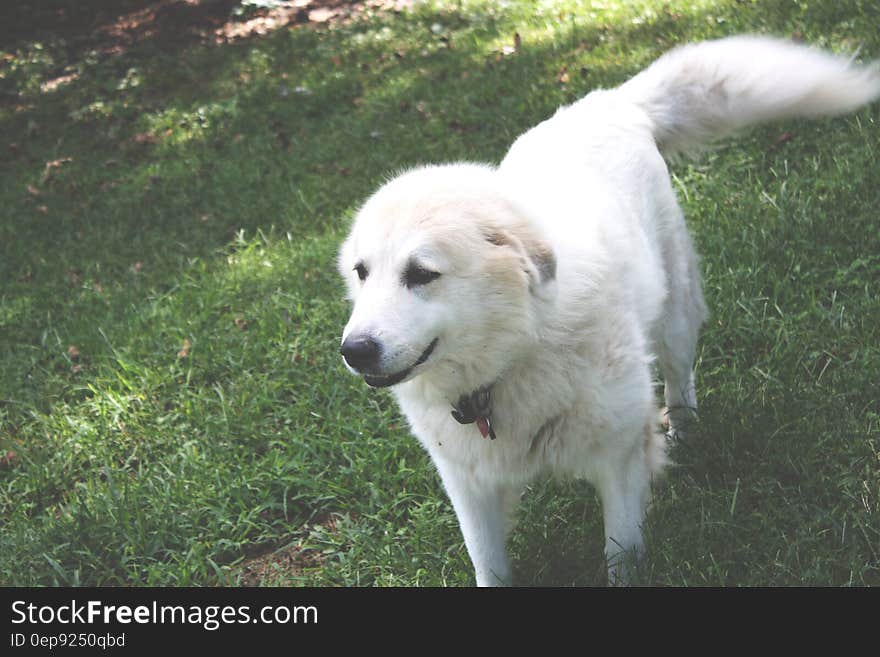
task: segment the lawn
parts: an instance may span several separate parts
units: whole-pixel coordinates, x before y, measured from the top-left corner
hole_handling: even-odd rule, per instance
[[[333,260],[357,205],[392,172],[420,163],[461,159],[497,162],[518,134],[593,88],[617,85],[675,44],[747,31],[789,36],[868,59],[880,57],[880,3],[870,0],[426,2],[401,11],[358,3],[349,16],[339,2],[316,2],[273,23],[284,2],[125,0],[99,17],[88,11],[107,2],[33,2],[0,32],[0,585],[471,585],[474,578],[456,521],[437,477],[387,391],[372,391],[343,368],[337,346],[348,311]],[[660,487],[646,529],[648,551],[642,583],[658,585],[878,585],[880,575],[880,104],[844,118],[766,126],[721,144],[696,162],[673,165],[674,182],[700,252],[710,313],[696,363],[701,416],[697,434],[671,451],[675,464]],[[538,481],[526,494],[511,548],[517,584],[562,586],[605,584],[601,512],[593,490],[585,483]]]

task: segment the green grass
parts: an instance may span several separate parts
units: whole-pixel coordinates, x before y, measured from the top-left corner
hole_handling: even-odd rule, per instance
[[[880,57],[880,6],[875,2],[566,2],[436,2],[399,14],[369,14],[348,24],[295,28],[232,44],[173,48],[149,40],[117,56],[102,56],[51,38],[23,40],[6,49],[0,75],[0,453],[15,452],[0,464],[0,585],[192,585],[248,583],[334,585],[466,585],[473,577],[452,510],[427,458],[410,435],[389,393],[372,391],[344,371],[336,350],[348,309],[331,263],[354,209],[390,172],[416,163],[460,159],[498,161],[517,134],[593,88],[618,84],[674,44],[746,31],[793,35],[833,49]],[[673,450],[675,462],[650,514],[644,583],[666,585],[860,585],[880,583],[880,218],[880,106],[846,118],[765,127],[721,146],[696,164],[673,167],[677,189],[701,253],[710,317],[697,361],[701,419],[698,436]],[[604,584],[601,513],[588,485],[541,481],[528,491],[511,547],[518,584]],[[76,78],[50,92],[40,85],[63,74]],[[517,54],[501,55],[517,33],[523,42]]]

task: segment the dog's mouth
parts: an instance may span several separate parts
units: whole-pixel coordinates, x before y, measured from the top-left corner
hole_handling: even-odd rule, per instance
[[[426,362],[431,355],[438,342],[439,338],[435,338],[426,349],[414,364],[407,368],[394,374],[380,376],[364,374],[364,380],[370,386],[376,388],[388,387],[396,384],[404,380],[412,371],[416,367]]]

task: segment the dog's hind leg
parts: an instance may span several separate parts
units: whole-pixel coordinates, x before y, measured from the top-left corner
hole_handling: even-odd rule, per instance
[[[659,334],[656,338],[656,350],[664,380],[665,415],[669,425],[669,436],[681,439],[696,418],[697,402],[693,368],[699,334],[699,329],[707,314],[702,294],[697,259],[689,240],[685,235],[684,243],[680,245],[673,273],[670,277],[668,295]]]
[[[694,349],[679,345],[677,351],[673,346],[664,345],[660,351],[660,358],[664,379],[664,393],[665,405],[663,421],[668,427],[668,436],[677,439],[683,439],[696,417],[697,404],[694,374],[692,368]]]
[[[511,572],[506,553],[506,538],[514,510],[514,500],[518,500],[517,489],[500,484],[480,481],[470,472],[452,465],[437,462],[438,470],[457,516],[466,546],[474,568],[477,586],[509,586],[511,582]]]

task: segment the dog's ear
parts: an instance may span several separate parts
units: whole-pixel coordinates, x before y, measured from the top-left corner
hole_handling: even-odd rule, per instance
[[[522,266],[530,281],[529,286],[531,292],[540,297],[545,297],[550,295],[556,276],[556,258],[551,246],[545,241],[527,230],[514,230],[498,228],[494,228],[484,231],[484,236],[487,242],[494,246],[511,248],[518,252],[521,257]]]

